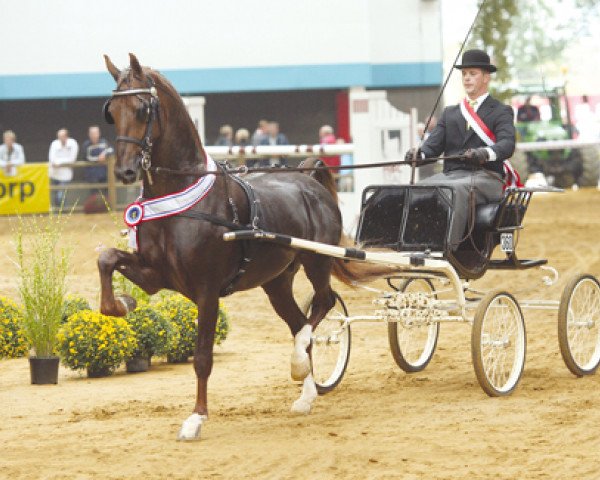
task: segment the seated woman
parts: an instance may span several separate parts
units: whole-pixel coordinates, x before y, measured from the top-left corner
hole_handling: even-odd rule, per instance
[[[462,83],[467,96],[460,104],[445,108],[441,117],[431,134],[418,150],[410,149],[406,155],[406,161],[440,156],[444,154],[448,156],[465,155],[465,161],[451,160],[445,161],[443,172],[432,176],[419,183],[425,185],[438,185],[451,187],[454,192],[454,213],[450,236],[449,250],[455,250],[465,238],[468,219],[476,205],[500,201],[503,195],[504,179],[504,160],[510,158],[515,148],[515,132],[512,108],[491,97],[488,91],[491,74],[496,71],[496,67],[490,63],[490,57],[482,50],[468,50],[463,55],[461,64],[454,67],[462,71]]]

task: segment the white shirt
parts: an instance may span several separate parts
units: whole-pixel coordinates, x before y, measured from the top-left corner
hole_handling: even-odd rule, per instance
[[[25,156],[23,148],[20,144],[13,143],[12,150],[9,154],[8,147],[4,144],[0,145],[0,168],[3,169],[6,176],[12,176],[16,175],[17,171],[14,167],[16,165],[21,165],[25,163]]]
[[[51,144],[49,152],[49,164],[50,162],[49,174],[50,178],[54,180],[65,182],[71,181],[73,177],[73,170],[68,167],[60,167],[57,165],[72,163],[76,161],[78,153],[78,145],[75,139],[68,138],[64,146],[59,139],[54,140]]]
[[[478,97],[477,97],[475,105],[472,107],[474,110],[476,112],[485,100],[489,95],[489,92],[487,92],[482,95]],[[487,161],[495,161],[497,157],[496,154],[493,149],[489,147],[485,147],[488,152],[489,157]],[[468,97],[466,98],[467,102],[471,102],[471,99]]]

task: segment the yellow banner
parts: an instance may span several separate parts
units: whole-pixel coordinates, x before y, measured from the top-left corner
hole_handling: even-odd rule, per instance
[[[8,170],[7,167],[0,167],[0,215],[7,215],[37,213],[48,213],[50,209],[50,196],[48,170],[48,164],[24,164],[26,165],[14,166]]]

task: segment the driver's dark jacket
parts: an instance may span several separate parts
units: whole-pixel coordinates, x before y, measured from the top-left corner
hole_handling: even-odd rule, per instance
[[[458,104],[444,109],[442,116],[433,131],[421,147],[421,151],[425,154],[426,158],[439,156],[443,154],[447,156],[461,155],[468,149],[488,146],[478,136],[472,128],[466,129],[466,121],[461,112]],[[515,148],[515,138],[514,115],[512,108],[502,103],[488,95],[476,112],[496,137],[496,144],[491,147],[497,155],[496,161],[489,161],[484,164],[484,168],[494,171],[504,177],[503,161],[511,157]],[[444,165],[444,172],[463,169],[472,169],[459,160],[445,160]]]

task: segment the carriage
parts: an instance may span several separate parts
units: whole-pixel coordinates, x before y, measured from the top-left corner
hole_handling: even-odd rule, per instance
[[[421,372],[429,363],[435,351],[441,322],[471,324],[471,351],[474,370],[481,388],[490,396],[505,396],[513,392],[522,376],[526,352],[526,332],[523,309],[553,310],[558,312],[558,335],[560,351],[568,369],[578,377],[594,373],[600,362],[600,282],[591,274],[578,274],[568,281],[559,300],[535,299],[519,300],[505,289],[483,292],[472,287],[472,281],[481,277],[489,270],[538,270],[546,287],[555,284],[559,273],[547,264],[547,259],[519,259],[516,249],[525,214],[534,193],[561,191],[554,188],[508,188],[499,203],[478,205],[471,214],[465,236],[457,247],[449,244],[449,232],[453,217],[452,188],[414,185],[383,185],[367,187],[362,193],[361,212],[356,235],[356,248],[344,248],[259,230],[236,231],[224,234],[224,240],[252,240],[272,242],[329,256],[390,266],[396,270],[385,278],[387,289],[361,285],[375,294],[373,315],[352,316],[342,298],[336,294],[336,304],[312,333],[312,368],[318,392],[324,394],[334,389],[343,378],[350,355],[352,324],[359,322],[387,323],[391,353],[398,366],[407,373]],[[499,246],[505,258],[492,258],[492,252]],[[309,298],[304,304],[305,314],[309,311],[311,303]]]

